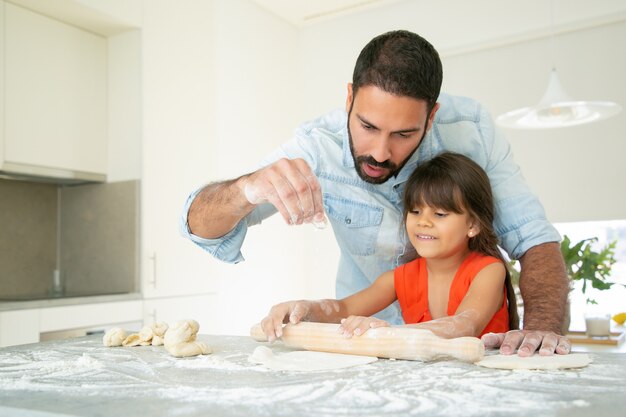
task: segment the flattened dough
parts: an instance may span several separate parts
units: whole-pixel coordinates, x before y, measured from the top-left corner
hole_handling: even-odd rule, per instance
[[[266,367],[273,370],[306,371],[317,371],[338,369],[356,366],[371,363],[377,361],[377,357],[342,354],[311,351],[295,351],[277,354],[267,347],[263,346],[257,347],[249,358],[249,362],[261,364]]]
[[[504,355],[498,354],[484,357],[481,361],[475,363],[477,365],[490,368],[503,369],[512,369],[547,370],[559,369],[580,368],[585,367],[593,361],[589,354],[576,354],[560,355],[542,356],[535,354],[530,357],[521,357],[517,355]]]

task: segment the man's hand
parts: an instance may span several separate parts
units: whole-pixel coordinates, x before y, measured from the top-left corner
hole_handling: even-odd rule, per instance
[[[517,349],[518,356],[525,357],[533,355],[539,349],[539,355],[546,356],[555,354],[569,354],[571,349],[571,344],[568,339],[553,332],[530,330],[513,330],[506,333],[490,333],[483,335],[481,339],[487,348],[495,348],[500,347],[500,353],[506,355],[514,354]]]
[[[280,159],[274,163],[251,174],[242,183],[242,191],[250,204],[257,205],[266,202],[271,203],[280,213],[288,224],[314,223],[316,225],[325,225],[325,220],[321,190],[318,180],[304,159]]]

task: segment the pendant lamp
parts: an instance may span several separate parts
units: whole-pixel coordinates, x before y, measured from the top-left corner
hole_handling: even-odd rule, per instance
[[[599,121],[613,116],[619,113],[622,109],[619,104],[608,101],[595,101],[573,100],[566,94],[560,82],[554,66],[549,77],[548,85],[546,91],[538,104],[507,112],[496,118],[496,123],[506,128],[525,129],[546,129],[573,126]],[[554,1],[551,1],[550,26],[551,34],[550,38],[551,48],[554,53]]]
[[[546,129],[580,125],[606,119],[619,113],[622,108],[616,103],[608,101],[591,101],[573,100],[567,95],[562,87],[557,74],[556,69],[552,69],[549,78],[548,85],[543,97],[537,105],[514,110],[503,114],[497,117],[496,122],[502,127],[521,129]]]

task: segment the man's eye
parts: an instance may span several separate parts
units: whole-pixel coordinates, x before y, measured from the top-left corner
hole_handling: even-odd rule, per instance
[[[397,133],[397,137],[398,136],[402,138],[406,138],[405,139],[410,137],[411,136],[410,134],[402,133]]]
[[[366,130],[373,130],[374,128],[373,126],[365,124],[362,124],[362,127]]]

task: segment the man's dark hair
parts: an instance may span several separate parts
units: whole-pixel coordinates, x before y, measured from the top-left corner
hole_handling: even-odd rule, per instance
[[[385,33],[374,38],[363,48],[356,62],[353,75],[353,96],[356,96],[358,89],[363,86],[373,85],[389,93],[400,96],[406,96],[421,100],[425,100],[428,104],[428,113],[434,107],[440,92],[443,76],[442,63],[436,50],[429,42],[417,34],[403,30],[398,30]]]

